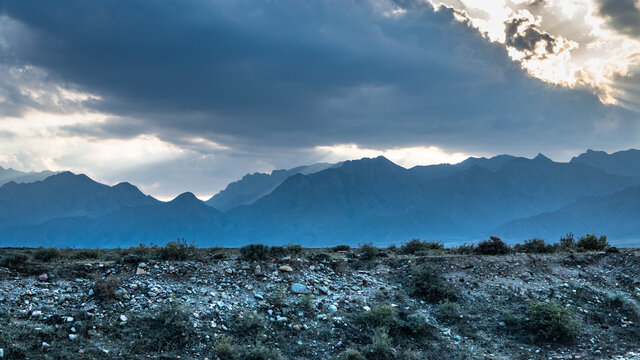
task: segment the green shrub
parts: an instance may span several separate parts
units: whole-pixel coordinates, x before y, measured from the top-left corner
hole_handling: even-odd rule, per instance
[[[566,234],[560,238],[560,246],[562,250],[566,251],[575,248],[575,242],[573,233],[568,233]]]
[[[504,323],[505,326],[512,328],[516,327],[520,327],[522,324],[523,319],[522,317],[515,314],[512,310],[508,309],[502,309],[499,316],[499,321],[503,323]]]
[[[5,255],[0,259],[0,267],[15,268],[28,262],[29,258],[26,254],[20,253],[9,253]]]
[[[157,249],[158,254],[161,260],[171,260],[182,261],[190,259],[195,256],[196,249],[194,245],[188,245],[184,239],[174,241],[170,241],[164,246]]]
[[[338,360],[366,360],[366,359],[359,351],[352,349],[348,349],[338,354],[336,358]]]
[[[112,301],[116,299],[116,292],[120,285],[118,281],[114,278],[110,276],[104,279],[100,278],[96,280],[93,286],[94,296],[98,299],[102,301]]]
[[[579,239],[576,244],[576,248],[582,249],[586,251],[600,251],[604,250],[609,245],[606,236],[597,237],[593,234],[587,234]]]
[[[475,245],[471,244],[469,245],[466,243],[452,249],[452,253],[459,255],[469,255],[474,253],[475,251]]]
[[[430,242],[422,241],[418,239],[413,239],[400,247],[399,252],[402,254],[415,254],[419,252],[422,252],[430,250],[443,250],[444,246],[442,242],[439,241],[435,242]]]
[[[403,328],[413,334],[417,334],[424,333],[428,328],[427,320],[425,316],[419,313],[413,313],[408,315],[407,315],[405,319],[402,323],[403,324]]]
[[[237,359],[239,352],[236,346],[232,341],[232,340],[229,336],[225,336],[216,341],[214,348],[214,353],[221,359]]]
[[[441,272],[435,268],[426,264],[423,264],[412,269],[411,276],[409,279],[409,288],[413,296],[422,298],[431,303],[438,303],[446,300],[455,301],[457,296],[453,287],[443,276]]]
[[[330,249],[335,252],[342,251],[349,251],[351,249],[349,245],[339,245],[332,248]]]
[[[482,255],[493,255],[506,254],[510,252],[510,247],[499,238],[492,236],[490,240],[486,240],[479,242],[475,249],[475,252]]]
[[[83,259],[99,259],[100,257],[100,253],[98,249],[81,249],[76,251],[72,254],[72,258],[80,260]]]
[[[278,350],[265,347],[266,346],[259,345],[250,348],[246,347],[240,350],[238,360],[278,360],[282,358],[281,354]]]
[[[551,244],[547,244],[544,239],[532,238],[534,239],[527,240],[522,244],[516,244],[513,248],[513,252],[534,253],[552,253],[557,250],[557,246]]]
[[[244,246],[240,248],[240,255],[244,260],[253,261],[265,260],[270,258],[270,249],[268,246],[261,244],[250,244]]]
[[[361,259],[365,260],[369,260],[373,259],[378,256],[379,252],[378,248],[369,243],[367,244],[361,244],[359,245],[358,254]]]
[[[195,335],[194,326],[190,323],[188,313],[174,303],[170,305],[166,305],[158,311],[151,314],[140,317],[134,317],[125,329],[124,334],[127,340],[131,339],[131,349],[136,351],[149,352],[175,351],[183,349],[187,345],[194,341]]]
[[[528,306],[527,313],[529,319],[527,328],[536,341],[559,343],[565,343],[573,341],[578,334],[578,325],[570,309],[561,305],[560,303],[554,301],[550,302],[545,302],[531,301]]]
[[[247,311],[237,317],[234,325],[232,330],[239,335],[246,336],[255,337],[263,332],[265,328],[265,322],[264,317],[254,312]]]
[[[60,256],[60,251],[56,248],[45,248],[41,247],[37,249],[36,249],[34,253],[33,254],[33,258],[40,261],[47,262],[48,262]]]
[[[373,329],[381,327],[384,327],[388,329],[392,329],[397,328],[400,324],[400,320],[397,313],[396,309],[388,305],[380,305],[373,308],[369,311],[362,311],[359,316],[359,322],[369,329]]]
[[[440,303],[438,307],[437,315],[439,319],[445,322],[453,322],[459,319],[461,313],[460,309],[460,305],[456,302],[451,302],[447,300]]]
[[[389,360],[395,358],[394,351],[392,347],[387,328],[381,327],[374,330],[375,331],[372,339],[372,343],[366,347],[367,359],[372,360]]]

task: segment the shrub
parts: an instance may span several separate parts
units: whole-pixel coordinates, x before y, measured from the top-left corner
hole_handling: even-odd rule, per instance
[[[367,347],[367,359],[374,360],[389,360],[395,358],[394,353],[389,336],[387,327],[376,328],[372,339],[372,343]]]
[[[482,255],[491,255],[506,254],[510,252],[510,247],[499,238],[492,236],[490,240],[486,240],[479,242],[475,249],[475,252]]]
[[[73,253],[72,258],[77,259],[99,259],[100,257],[100,253],[98,249],[81,249]]]
[[[330,249],[335,252],[342,251],[349,251],[351,249],[349,245],[339,245],[332,248]]]
[[[475,251],[475,245],[471,244],[469,245],[465,243],[451,250],[454,254],[463,255],[469,255],[474,253]]]
[[[414,334],[424,333],[428,327],[427,321],[425,316],[419,313],[413,313],[409,314],[403,322],[403,328]]]
[[[401,246],[399,250],[401,254],[414,254],[418,252],[426,251],[431,250],[440,250],[444,249],[444,245],[440,241],[434,242],[430,242],[422,241],[418,239],[414,239]]]
[[[573,233],[568,233],[566,234],[560,238],[560,245],[561,249],[566,250],[564,251],[569,250],[575,248],[575,242]]]
[[[438,303],[442,301],[449,300],[453,301],[457,299],[457,296],[452,285],[448,283],[439,270],[426,264],[424,264],[413,269],[411,276],[409,279],[409,285],[412,295],[423,298],[424,299],[431,303]]]
[[[459,319],[460,315],[460,305],[456,302],[451,302],[447,300],[440,303],[438,307],[438,318],[446,322],[452,322]]]
[[[265,260],[270,257],[270,249],[268,246],[261,244],[250,244],[244,246],[240,248],[240,253],[241,257],[245,260],[252,261]]]
[[[504,323],[504,325],[512,328],[515,327],[520,327],[522,323],[523,318],[515,314],[512,310],[508,309],[502,309],[499,316],[499,321],[503,323]]]
[[[370,243],[366,244],[363,244],[359,245],[359,249],[358,253],[360,258],[364,260],[369,260],[373,259],[378,256],[379,250],[378,248],[374,246]]]
[[[266,346],[258,345],[251,348],[243,348],[239,353],[239,360],[278,360],[282,358],[281,354],[278,350],[265,347]]]
[[[29,260],[28,256],[22,253],[10,253],[3,256],[0,260],[0,265],[1,267],[12,268],[25,264]]]
[[[265,328],[265,323],[264,318],[260,315],[254,312],[247,311],[236,318],[236,322],[233,328],[234,332],[240,335],[245,336],[249,336],[254,337],[261,333]]]
[[[48,262],[56,258],[60,255],[60,251],[56,248],[45,248],[41,247],[36,250],[35,251],[33,255],[34,259],[45,262]]]
[[[111,301],[116,299],[116,291],[120,286],[119,281],[112,277],[108,277],[104,279],[100,278],[96,280],[93,286],[94,296],[102,301]]]
[[[194,245],[188,245],[184,239],[180,240],[170,241],[164,246],[157,249],[159,256],[162,260],[172,260],[183,261],[194,257],[196,249]]]
[[[388,305],[380,305],[373,308],[369,311],[365,311],[361,312],[359,318],[359,322],[363,324],[366,328],[372,329],[382,327],[389,329],[393,329],[399,326],[400,322],[397,312],[394,308]]]
[[[224,336],[214,344],[214,353],[221,359],[237,359],[238,355],[238,350],[232,341],[230,337]]]
[[[339,360],[366,360],[366,359],[359,351],[352,349],[348,349],[338,354],[336,359]]]
[[[552,244],[547,244],[544,239],[532,238],[534,239],[527,240],[522,244],[517,244],[513,247],[513,251],[517,252],[530,253],[552,253],[556,251],[557,247]]]
[[[543,302],[533,301],[528,305],[527,314],[529,318],[528,329],[536,341],[563,343],[574,341],[578,333],[578,325],[570,309],[563,306],[559,303],[554,301],[550,302]]]
[[[597,237],[593,234],[587,234],[579,239],[576,244],[576,247],[588,251],[601,251],[605,249],[605,247],[609,246],[606,236]]]
[[[131,344],[132,348],[138,351],[174,351],[183,349],[188,344],[192,341],[195,335],[194,329],[190,322],[188,313],[176,305],[172,304],[165,306],[155,313],[141,317],[132,319],[131,324],[126,327],[125,334],[128,339],[133,339]]]

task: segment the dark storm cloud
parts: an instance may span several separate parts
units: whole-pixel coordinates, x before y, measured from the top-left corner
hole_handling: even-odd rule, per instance
[[[592,137],[602,119],[615,119],[616,128],[600,136],[597,141],[627,141],[637,135],[635,112],[603,105],[590,92],[553,87],[531,78],[507,57],[503,45],[487,42],[476,30],[454,21],[450,8],[436,12],[424,2],[303,1],[127,0],[102,1],[0,0],[0,12],[29,29],[28,40],[9,43],[18,62],[44,68],[53,80],[63,81],[100,97],[83,105],[114,116],[98,129],[67,128],[63,130],[100,137],[130,137],[138,133],[155,133],[162,139],[179,143],[190,137],[203,137],[235,148],[304,147],[350,142],[376,147],[427,144],[488,151],[526,146],[575,146]],[[524,34],[511,34],[512,46],[528,49],[543,40],[552,51],[553,39],[540,32],[527,30]],[[407,11],[401,16],[383,14],[400,6]]]
[[[525,58],[529,59],[538,56],[535,51],[539,43],[542,43],[547,54],[553,54],[556,43],[556,41],[550,34],[537,30],[533,24],[524,25],[527,27],[523,31],[519,31],[520,26],[527,23],[529,19],[521,18],[516,18],[505,23],[505,44],[514,48],[526,54]]]
[[[640,7],[636,0],[597,0],[598,4],[598,14],[607,20],[608,25],[620,33],[635,37],[640,37]]]

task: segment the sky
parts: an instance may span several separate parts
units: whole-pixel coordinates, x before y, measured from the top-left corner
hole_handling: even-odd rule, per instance
[[[634,0],[352,0],[301,1],[297,0],[65,0],[0,0],[0,166],[24,170],[70,170],[109,184],[128,180],[153,196],[166,200],[188,190],[205,199],[245,174],[320,162],[331,162],[382,155],[403,166],[460,161],[469,156],[489,156],[505,153],[532,157],[539,152],[563,162],[589,148],[610,151],[640,147],[640,4]]]

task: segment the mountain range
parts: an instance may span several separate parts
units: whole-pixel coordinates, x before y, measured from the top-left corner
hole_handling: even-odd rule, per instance
[[[249,243],[281,244],[296,243],[311,247],[367,243],[383,244],[400,243],[415,238],[453,243],[475,242],[494,234],[512,242],[540,236],[554,242],[566,232],[607,234],[613,244],[637,244],[640,237],[640,158],[640,150],[629,150],[611,154],[589,150],[567,162],[555,162],[541,154],[531,159],[506,155],[489,158],[470,158],[458,164],[445,164],[404,168],[383,157],[359,159],[335,164],[318,164],[264,174],[256,173],[244,176],[204,203],[190,193],[185,193],[166,203],[144,194],[128,182],[110,186],[98,183],[83,175],[63,172],[29,183],[8,182],[0,187],[0,246],[124,247],[145,243],[161,244],[181,237],[200,246],[237,246]]]

